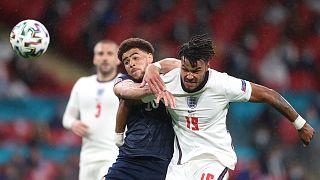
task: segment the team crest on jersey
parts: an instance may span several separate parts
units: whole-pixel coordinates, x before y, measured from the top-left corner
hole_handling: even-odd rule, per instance
[[[196,108],[198,100],[198,97],[187,97],[187,105],[190,106],[188,107],[192,109]]]
[[[103,88],[99,88],[97,91],[97,95],[100,96],[102,96],[104,92],[104,89]]]

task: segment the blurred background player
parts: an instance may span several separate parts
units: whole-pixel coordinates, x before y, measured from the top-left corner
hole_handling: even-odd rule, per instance
[[[127,101],[126,92],[133,88],[139,87],[139,84],[134,84],[134,82],[141,82],[145,72],[146,67],[153,62],[154,47],[149,42],[139,38],[129,38],[121,43],[118,53],[118,57],[122,62],[128,74],[125,74],[119,77],[114,87],[115,94],[121,99],[118,111],[117,123],[117,126],[125,124],[122,122],[118,124],[118,120],[122,120],[126,119],[126,134],[123,145],[119,147],[120,149],[118,157],[116,161],[109,170],[104,179],[131,180],[145,179],[160,180],[165,180],[167,169],[173,153],[173,142],[174,134],[170,116],[166,110],[164,103],[157,104],[154,102],[145,103],[141,102],[139,94],[135,94],[136,101]],[[124,130],[122,126],[115,128],[120,130]]]
[[[228,74],[219,72],[209,68],[209,61],[215,54],[211,39],[204,35],[198,35],[191,38],[189,42],[183,44],[178,50],[178,58],[181,59],[181,68],[176,68],[164,75],[165,87],[167,88],[159,95],[172,93],[176,99],[176,107],[168,109],[173,118],[173,126],[176,134],[174,155],[169,167],[167,177],[168,180],[182,179],[228,179],[228,169],[234,170],[237,160],[230,135],[226,125],[226,118],[228,111],[230,102],[263,102],[269,104],[287,118],[295,127],[300,138],[305,145],[309,145],[314,134],[314,130],[295,110],[280,94],[273,90],[257,84],[230,76]],[[153,66],[152,65],[147,68],[145,76],[154,76],[161,68],[161,61]],[[150,87],[160,86],[157,83],[162,81],[156,78],[152,80],[145,78]],[[164,88],[158,87],[155,90]],[[160,94],[156,90],[155,93]]]
[[[115,42],[107,40],[102,40],[95,45],[94,50],[93,62],[96,67],[97,74],[80,78],[75,84],[72,90],[63,118],[63,126],[68,129],[72,130],[76,134],[82,137],[82,144],[80,156],[80,165],[79,180],[95,180],[100,179],[115,160],[118,153],[118,149],[113,140],[115,135],[114,131],[116,120],[116,114],[119,101],[113,91],[114,81],[118,75],[117,68],[120,62],[117,57],[118,46]]]

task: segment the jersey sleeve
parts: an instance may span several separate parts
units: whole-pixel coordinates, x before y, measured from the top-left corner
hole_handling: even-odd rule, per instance
[[[121,82],[125,80],[129,80],[133,81],[131,77],[132,76],[130,76],[127,74],[120,74],[116,79],[114,83],[114,86]]]
[[[79,116],[79,107],[78,92],[80,88],[81,80],[80,78],[75,84],[73,87],[64,113],[62,122],[64,127],[68,129],[70,129],[72,124]]]
[[[165,74],[160,74],[161,79],[163,80],[166,86],[166,89],[168,89],[169,83],[173,81],[175,77],[174,75],[174,71],[176,70],[172,70],[167,73]],[[142,100],[141,98],[142,102],[147,103],[152,101],[157,98],[156,97],[156,96],[152,94],[152,95],[147,96],[142,98]]]
[[[176,68],[170,71],[165,74],[161,74],[160,76],[162,80],[163,80],[166,85],[170,84],[171,83],[176,80],[176,77],[180,71],[180,68]]]
[[[236,78],[225,73],[224,72],[223,79],[223,84],[226,97],[230,102],[245,102],[250,100],[252,89],[250,82],[242,79]]]

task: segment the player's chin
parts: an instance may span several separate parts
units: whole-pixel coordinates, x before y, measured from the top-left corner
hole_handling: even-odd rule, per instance
[[[141,80],[143,77],[143,75],[137,71],[136,71],[130,75],[136,80]]]
[[[105,71],[107,71],[111,69],[111,66],[107,64],[104,64],[100,66],[101,69]]]
[[[101,66],[100,69],[100,71],[104,73],[108,73],[112,71],[112,68],[109,66]]]
[[[196,83],[192,83],[184,82],[184,85],[187,90],[191,91],[195,89],[196,87]]]

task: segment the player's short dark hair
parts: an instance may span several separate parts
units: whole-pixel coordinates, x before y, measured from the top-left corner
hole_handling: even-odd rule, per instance
[[[100,40],[97,42],[95,43],[97,44],[101,43],[102,44],[114,44],[118,46],[118,44],[114,41],[106,39],[102,39],[104,40]]]
[[[197,61],[202,60],[207,63],[215,54],[215,53],[212,40],[209,38],[207,34],[202,34],[204,35],[196,35],[191,38],[188,42],[179,47],[178,52],[178,58],[182,60],[182,56],[183,57],[189,60],[192,66],[194,66],[195,65]]]
[[[118,52],[118,57],[122,62],[122,58],[123,54],[133,48],[137,48],[144,52],[151,53],[153,56],[154,54],[154,49],[151,43],[143,39],[139,38],[131,38],[124,40],[120,45]]]
[[[96,48],[98,44],[109,44],[117,46],[115,47],[118,48],[118,44],[115,42],[111,40],[103,39],[104,40],[99,40],[99,41],[95,43],[93,50],[94,55],[96,52]]]

